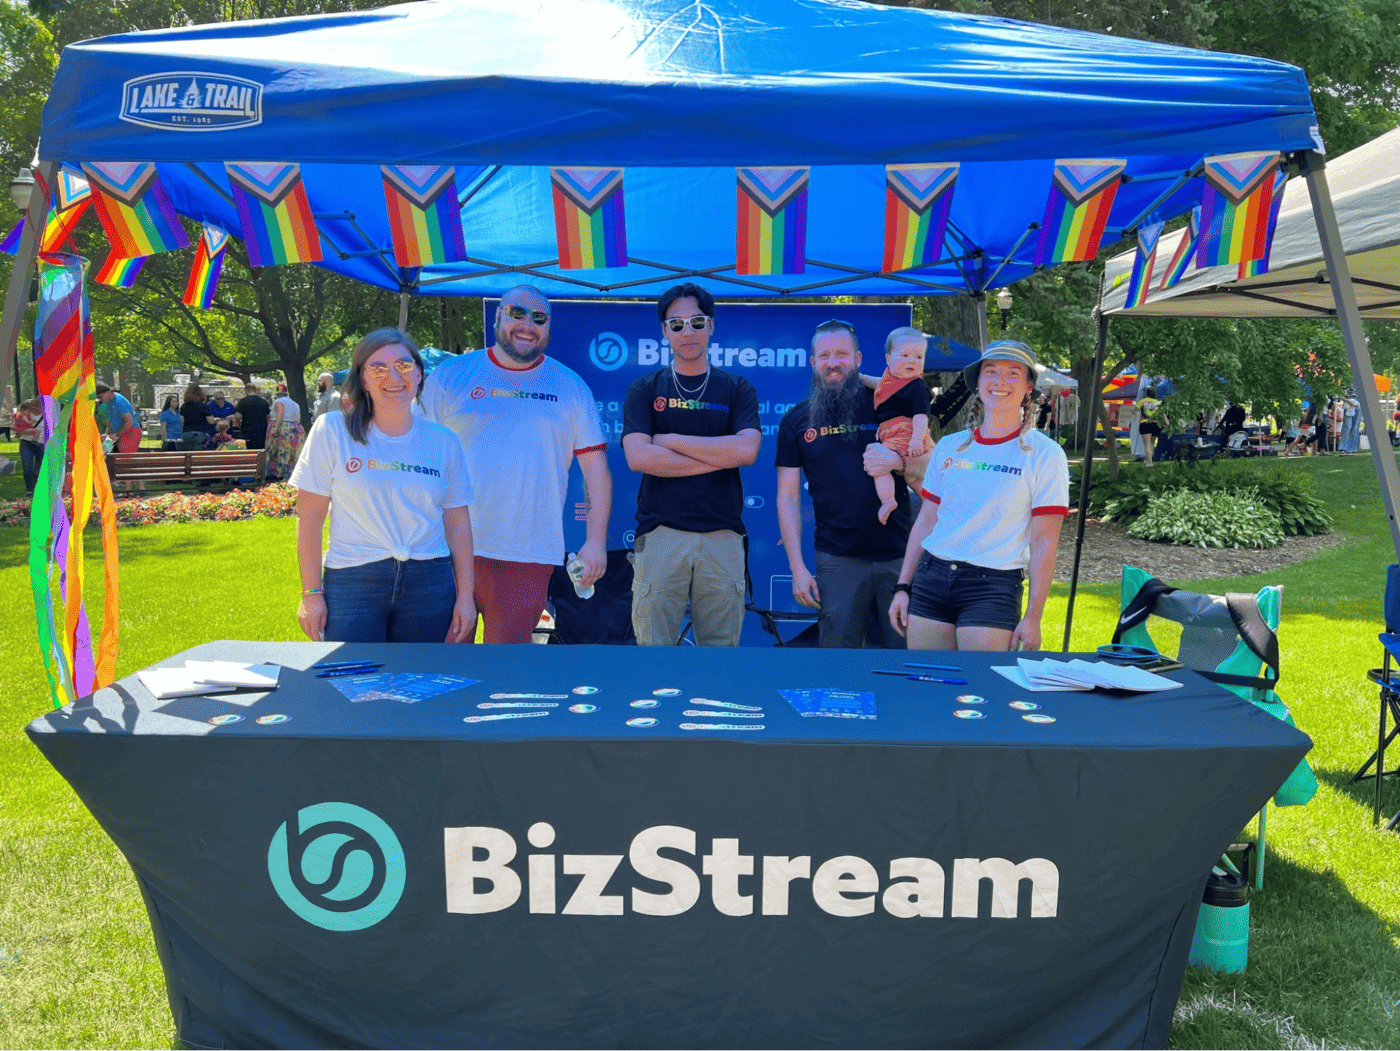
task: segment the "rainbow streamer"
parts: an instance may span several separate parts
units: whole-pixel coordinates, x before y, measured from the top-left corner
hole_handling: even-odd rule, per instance
[[[92,204],[92,199],[89,197],[66,209],[50,208],[46,220],[44,233],[41,239],[40,252],[55,253],[63,251],[65,243],[71,246],[72,236],[78,222]]]
[[[1204,163],[1205,186],[1201,207],[1201,234],[1197,245],[1196,265],[1200,268],[1257,260],[1265,256],[1274,185],[1274,169],[1279,160],[1279,153],[1245,153],[1205,158]]]
[[[1284,187],[1288,177],[1286,169],[1280,168],[1275,174],[1263,257],[1257,260],[1242,261],[1239,265],[1238,280],[1268,273],[1271,249],[1283,197]]]
[[[130,258],[180,249],[189,246],[189,239],[166,190],[160,180],[154,162],[90,162],[81,165],[93,189],[92,198],[109,243],[121,257]]]
[[[959,163],[943,164],[887,165],[886,170],[886,208],[884,252],[882,272],[888,273],[933,264],[941,255]]]
[[[243,232],[250,265],[256,267],[304,262],[319,262],[322,258],[321,244],[303,184],[299,165],[294,163],[226,163],[226,168]]]
[[[409,268],[464,261],[466,254],[454,167],[435,165],[381,165],[381,171],[395,260],[398,267]]]
[[[1194,257],[1200,229],[1200,206],[1196,206],[1190,213],[1187,226],[1164,273],[1160,288],[1162,290],[1172,287],[1181,280]]]
[[[1052,183],[1042,223],[1034,260],[1036,266],[1093,260],[1098,251],[1126,162],[1114,160],[1064,160],[1055,162]]]
[[[0,251],[6,254],[15,255],[24,230],[25,220],[22,218],[5,236],[0,243]]]
[[[628,264],[623,187],[623,168],[550,168],[559,266],[562,270],[622,267]]]
[[[212,304],[220,275],[229,238],[228,232],[215,224],[205,222],[192,267],[182,299],[183,304],[207,311]]]
[[[1165,224],[1160,222],[1140,227],[1137,234],[1137,250],[1126,296],[1125,305],[1130,308],[1142,305],[1148,298],[1160,235]]]
[[[810,167],[737,168],[737,219],[736,274],[743,275],[798,274],[805,272],[805,248],[807,217],[807,195]]]
[[[113,287],[128,288],[132,287],[147,257],[123,258],[114,249],[93,277],[95,283]]]
[[[72,254],[48,254],[41,257],[38,306],[34,344],[36,374],[46,407],[46,429],[51,429],[31,511],[29,568],[38,622],[38,635],[53,702],[56,708],[111,682],[115,675],[119,618],[115,509],[94,414],[95,378],[93,343],[83,279],[83,259]],[[100,645],[95,661],[84,602],[84,530],[95,499],[100,508],[105,559],[105,597]],[[64,608],[63,629],[59,630],[51,594],[55,571]],[[71,474],[73,518],[70,524],[63,501],[65,473]]]

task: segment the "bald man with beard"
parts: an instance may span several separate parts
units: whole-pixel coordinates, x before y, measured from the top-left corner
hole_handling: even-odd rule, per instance
[[[794,599],[802,606],[819,611],[820,644],[824,647],[860,648],[865,644],[867,625],[873,610],[885,648],[904,648],[904,640],[891,628],[886,615],[898,577],[912,519],[904,474],[895,472],[897,506],[883,525],[878,518],[881,499],[866,466],[882,463],[899,471],[906,469],[898,454],[877,444],[874,393],[860,383],[858,342],[853,326],[839,320],[818,325],[812,340],[811,396],[784,414],[777,438],[777,507],[780,530],[792,574]],[[815,575],[807,568],[802,555],[801,494],[804,473],[815,512]]]

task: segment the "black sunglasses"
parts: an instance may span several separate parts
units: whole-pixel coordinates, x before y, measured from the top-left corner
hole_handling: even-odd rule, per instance
[[[537,327],[544,327],[550,323],[550,315],[546,312],[537,310],[533,311],[517,305],[510,305],[505,308],[507,314],[512,320],[521,321],[528,317]]]
[[[843,328],[854,334],[855,326],[850,322],[839,319],[830,319],[819,324],[816,328],[816,332],[826,331],[838,327]]]
[[[710,316],[700,314],[687,318],[674,317],[666,319],[664,323],[666,328],[673,333],[679,333],[683,331],[688,323],[692,330],[697,332],[705,329],[710,321]]]

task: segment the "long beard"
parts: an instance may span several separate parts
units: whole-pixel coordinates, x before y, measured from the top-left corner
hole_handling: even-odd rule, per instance
[[[815,372],[812,377],[809,407],[809,426],[816,428],[831,427],[843,428],[839,431],[846,440],[855,441],[857,436],[855,426],[863,389],[857,372],[853,370],[839,386],[833,388],[825,383]]]

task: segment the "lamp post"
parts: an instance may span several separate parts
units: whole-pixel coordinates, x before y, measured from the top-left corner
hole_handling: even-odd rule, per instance
[[[26,212],[34,183],[34,177],[29,167],[25,166],[15,175],[10,184],[11,197],[16,207],[22,214]]]
[[[996,294],[996,302],[999,310],[1001,331],[1004,335],[1007,328],[1009,315],[1013,302],[1013,297],[1008,288],[1004,287]]]

